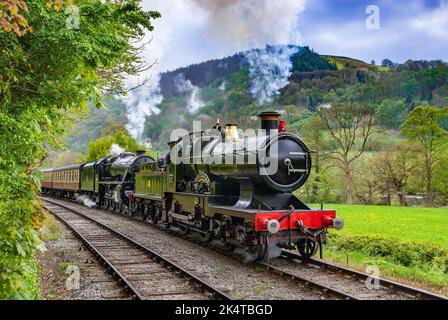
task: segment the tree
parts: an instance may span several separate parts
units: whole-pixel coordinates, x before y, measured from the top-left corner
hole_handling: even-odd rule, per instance
[[[111,136],[104,136],[97,139],[89,142],[88,147],[88,153],[84,161],[91,161],[95,160],[111,155],[111,148],[113,144],[114,144],[123,149],[123,152],[135,152],[138,150],[146,150],[146,147],[137,143],[124,129],[118,131]]]
[[[389,128],[398,129],[406,117],[407,116],[408,108],[405,100],[401,99],[397,100],[385,99],[379,105],[376,109],[376,114],[375,112],[376,119],[376,123],[382,126]]]
[[[369,138],[374,133],[373,126],[374,112],[372,107],[367,105],[357,105],[350,103],[346,104],[336,104],[327,108],[319,108],[318,113],[326,130],[328,130],[334,146],[333,151],[329,152],[328,156],[334,160],[335,166],[341,169],[344,175],[346,187],[346,202],[350,205],[353,201],[353,194],[352,163],[362,155],[366,149]]]
[[[325,160],[327,159],[326,154],[322,151],[329,147],[328,139],[326,139],[325,128],[320,118],[317,114],[313,114],[310,118],[308,118],[304,125],[301,126],[300,131],[301,134],[309,148],[313,150],[313,175],[305,189],[308,201],[312,201],[314,202],[317,200],[322,201],[320,194],[322,194],[327,184],[323,183],[324,177],[324,173],[327,167],[324,167]]]
[[[27,20],[24,18],[23,14],[28,13],[28,7],[25,0],[0,0],[0,28],[5,32],[13,32],[17,35],[20,36],[25,34],[31,30]]]
[[[442,122],[448,115],[448,107],[441,109],[430,106],[420,106],[411,111],[402,126],[401,134],[406,135],[411,141],[415,141],[421,145],[424,159],[424,178],[426,182],[426,196],[428,206],[433,206],[434,195],[433,182],[433,176],[435,165],[440,159],[441,151],[447,145],[448,131],[441,127]]]
[[[418,148],[413,144],[405,141],[396,143],[377,155],[374,160],[372,168],[375,178],[375,184],[380,187],[381,191],[387,190],[388,196],[392,192],[397,195],[402,206],[407,206],[405,190],[408,180],[415,173],[415,169],[418,164]]]
[[[160,16],[157,12],[142,10],[137,1],[126,0],[108,1],[80,0],[76,2],[80,12],[80,29],[67,28],[63,1],[37,0],[27,2],[18,0],[0,0],[0,13],[2,19],[24,19],[22,27],[17,30],[13,23],[9,28],[2,20],[0,32],[0,253],[0,299],[21,298],[34,298],[37,294],[37,282],[30,270],[35,267],[34,252],[41,244],[36,231],[41,220],[42,210],[38,197],[41,175],[37,169],[47,154],[48,145],[58,149],[62,144],[62,137],[70,120],[91,101],[97,106],[102,105],[102,97],[106,92],[123,90],[123,76],[138,72],[142,62],[138,55],[139,48],[131,45],[143,36],[145,29],[152,30],[151,20]],[[22,3],[21,7],[6,7]]]
[[[381,65],[385,67],[393,67],[394,65],[392,61],[388,59],[383,59]]]
[[[82,160],[87,161],[91,161],[99,159],[110,155],[113,153],[112,146],[114,144],[118,147],[125,152],[132,152],[134,153],[138,150],[145,150],[148,155],[156,159],[156,154],[151,150],[150,150],[144,145],[138,144],[127,132],[124,128],[111,135],[103,136],[95,140],[90,141],[88,145],[88,152],[87,156]]]
[[[330,146],[328,140],[326,137],[325,130],[326,128],[323,123],[319,116],[316,114],[309,118],[307,122],[303,125],[300,131],[304,139],[307,144],[313,151],[313,168],[317,175],[322,171],[324,171],[323,164],[327,157],[323,150],[327,150]]]

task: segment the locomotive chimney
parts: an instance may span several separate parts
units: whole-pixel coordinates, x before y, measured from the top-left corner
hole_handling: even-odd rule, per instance
[[[280,114],[274,111],[267,111],[265,112],[261,112],[258,116],[260,117],[261,121],[261,129],[267,130],[267,134],[270,130],[278,130],[279,124],[279,120]]]
[[[142,156],[145,155],[146,151],[141,149],[140,149],[136,151],[136,155],[138,156]]]

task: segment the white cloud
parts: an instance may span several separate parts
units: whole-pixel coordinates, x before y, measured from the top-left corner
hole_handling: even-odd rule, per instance
[[[448,6],[443,1],[439,8],[435,9],[432,11],[423,13],[419,16],[411,20],[410,26],[413,30],[427,34],[430,37],[435,38],[435,40],[440,40],[448,42]]]
[[[296,26],[298,15],[305,10],[305,1],[299,0],[285,0],[281,1],[263,0],[217,0],[213,1],[207,0],[192,0],[197,4],[206,12],[207,16],[206,24],[210,27],[211,35],[210,39],[216,39],[219,41],[228,40],[227,46],[229,44],[237,49],[245,49],[249,47],[261,47],[267,44],[284,44],[296,42]]]
[[[448,7],[442,2],[439,7],[432,9],[424,7],[420,1],[410,1],[406,3],[380,3],[381,27],[377,30],[369,30],[365,28],[364,21],[367,16],[361,9],[358,16],[350,16],[350,20],[345,21],[337,20],[322,21],[311,26],[303,25],[301,31],[303,45],[308,45],[321,54],[341,55],[361,59],[368,62],[373,59],[379,62],[384,58],[388,58],[396,62],[403,62],[409,59],[441,59],[448,60],[448,55],[446,43],[448,43]]]

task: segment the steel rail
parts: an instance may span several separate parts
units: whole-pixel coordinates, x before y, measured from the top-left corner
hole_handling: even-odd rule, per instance
[[[297,275],[282,270],[265,262],[256,262],[256,264],[262,267],[272,274],[281,278],[286,279],[303,284],[306,287],[310,289],[318,292],[324,297],[328,296],[333,297],[338,299],[351,300],[359,300],[358,298],[329,287],[318,283],[306,278],[301,277]],[[219,247],[206,242],[203,242],[198,239],[193,238],[188,235],[184,235],[172,230],[166,230],[163,226],[157,225],[150,225],[151,227],[155,227],[156,229],[161,230],[167,231],[171,234],[181,238],[189,240],[203,247],[210,249],[219,250],[221,254],[224,254],[230,257],[236,258],[232,253],[225,250]],[[47,201],[63,207],[76,212],[77,210],[73,208],[67,207],[62,204],[50,200],[44,199]],[[95,221],[96,220],[88,216],[86,217]],[[127,236],[120,234],[121,236],[127,238]]]
[[[108,270],[119,282],[123,282],[126,290],[131,294],[134,299],[138,300],[142,300],[144,299],[138,291],[126,278],[120,271],[118,271],[110,261],[96,249],[94,245],[89,241],[72,225],[68,221],[58,214],[56,213],[50,208],[44,205],[45,209],[50,212],[59,220],[71,230],[96,257],[102,264],[106,265]]]
[[[269,263],[263,262],[257,262],[257,264],[265,268],[274,274],[279,276],[283,278],[288,278],[295,282],[299,282],[312,289],[321,292],[323,296],[332,296],[339,299],[348,300],[360,300],[360,299],[349,294],[343,292],[324,285],[318,283],[311,280],[283,270],[274,266],[270,265]]]
[[[358,298],[353,296],[332,288],[314,282],[310,280],[288,272],[264,262],[256,262],[261,266],[276,275],[291,279],[294,281],[300,282],[316,290],[321,291],[326,294],[329,294],[339,298],[350,300],[361,300]],[[380,283],[382,282],[384,287],[404,293],[411,294],[417,299],[438,300],[448,300],[448,297],[427,291],[423,289],[413,287],[390,280],[382,278],[380,278]],[[358,277],[364,280],[373,276],[368,274],[324,261],[311,258],[312,259],[305,259],[298,254],[286,250],[282,250],[282,257],[290,259],[296,259],[326,268],[333,269],[353,277]],[[219,250],[221,253],[233,258],[237,257],[236,255],[218,246],[213,245],[209,243],[205,243],[188,235],[184,235],[175,231],[167,229],[163,226],[148,224],[150,226],[181,238],[189,240],[204,247],[215,250]],[[125,215],[121,215],[127,218],[138,221],[136,219]],[[43,200],[53,202],[46,198]]]
[[[306,259],[296,253],[290,251],[282,250],[282,256],[288,259],[295,259],[300,260],[306,263],[313,264],[323,268],[332,269],[350,276],[354,277],[358,277],[363,280],[365,280],[373,276],[366,273],[355,270],[331,263],[323,260],[319,260],[312,258]],[[379,278],[381,286],[400,292],[413,295],[416,299],[437,300],[448,300],[448,297],[427,291],[426,290],[410,286],[403,284],[390,280],[382,278]]]
[[[127,236],[95,219],[78,210],[45,198],[44,201],[54,204],[74,213],[90,221],[107,230],[130,244],[161,263],[165,264],[181,273],[188,278],[192,279],[197,284],[209,292],[216,298],[223,300],[233,300],[233,298],[220,290],[214,287],[198,277],[172,261],[162,256],[154,251],[130,238]],[[109,268],[116,274],[121,277],[119,278],[133,291],[135,289],[123,275],[103,256],[96,249],[93,245],[71,226],[65,221],[61,219],[73,231],[87,244],[89,248],[92,247],[102,260],[106,262]],[[59,218],[61,218],[50,209],[44,205],[45,208]],[[141,294],[135,293],[135,296],[139,299],[143,299]]]

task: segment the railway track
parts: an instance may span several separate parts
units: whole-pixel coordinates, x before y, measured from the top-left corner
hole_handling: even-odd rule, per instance
[[[147,299],[211,299],[230,300],[234,298],[205,282],[195,275],[150,249],[131,239],[125,235],[78,210],[69,207],[51,200],[44,199],[44,207],[68,227],[98,259],[122,286],[132,299],[142,300]]]
[[[365,284],[365,280],[371,275],[323,261],[324,260],[308,259],[304,260],[299,254],[284,250],[282,253],[282,259],[277,259],[295,263],[285,267],[268,261],[256,262],[257,265],[267,270],[277,277],[302,285],[313,291],[323,299],[363,300],[364,299],[421,299],[430,300],[448,300],[447,297],[385,279],[381,278],[380,281],[381,291],[370,290],[366,291]],[[173,230],[167,229],[161,225],[147,225],[162,230],[167,231],[171,234],[184,239],[187,239],[197,244],[202,246],[232,257],[236,257],[235,254],[218,245],[211,243],[205,243],[198,239],[190,236],[181,234]],[[316,274],[320,275],[325,274],[333,280],[330,282],[345,281],[349,278],[354,289],[345,287],[341,289],[331,284],[320,282]],[[305,266],[310,267],[314,267],[314,274],[309,275],[301,274]],[[352,291],[357,291],[369,292],[369,294],[353,294]],[[135,219],[130,217],[124,216],[130,219]]]
[[[322,272],[330,272],[348,276],[354,280],[357,280],[364,283],[367,279],[372,278],[372,275],[338,265],[322,260],[312,258],[310,259],[304,259],[299,254],[289,251],[283,250],[281,255],[285,258],[291,260],[296,260],[303,264],[310,266],[317,266]],[[399,283],[394,281],[383,278],[378,278],[380,286],[389,290],[399,292],[406,295],[411,299],[428,300],[448,300],[448,297],[434,293],[418,288]]]

